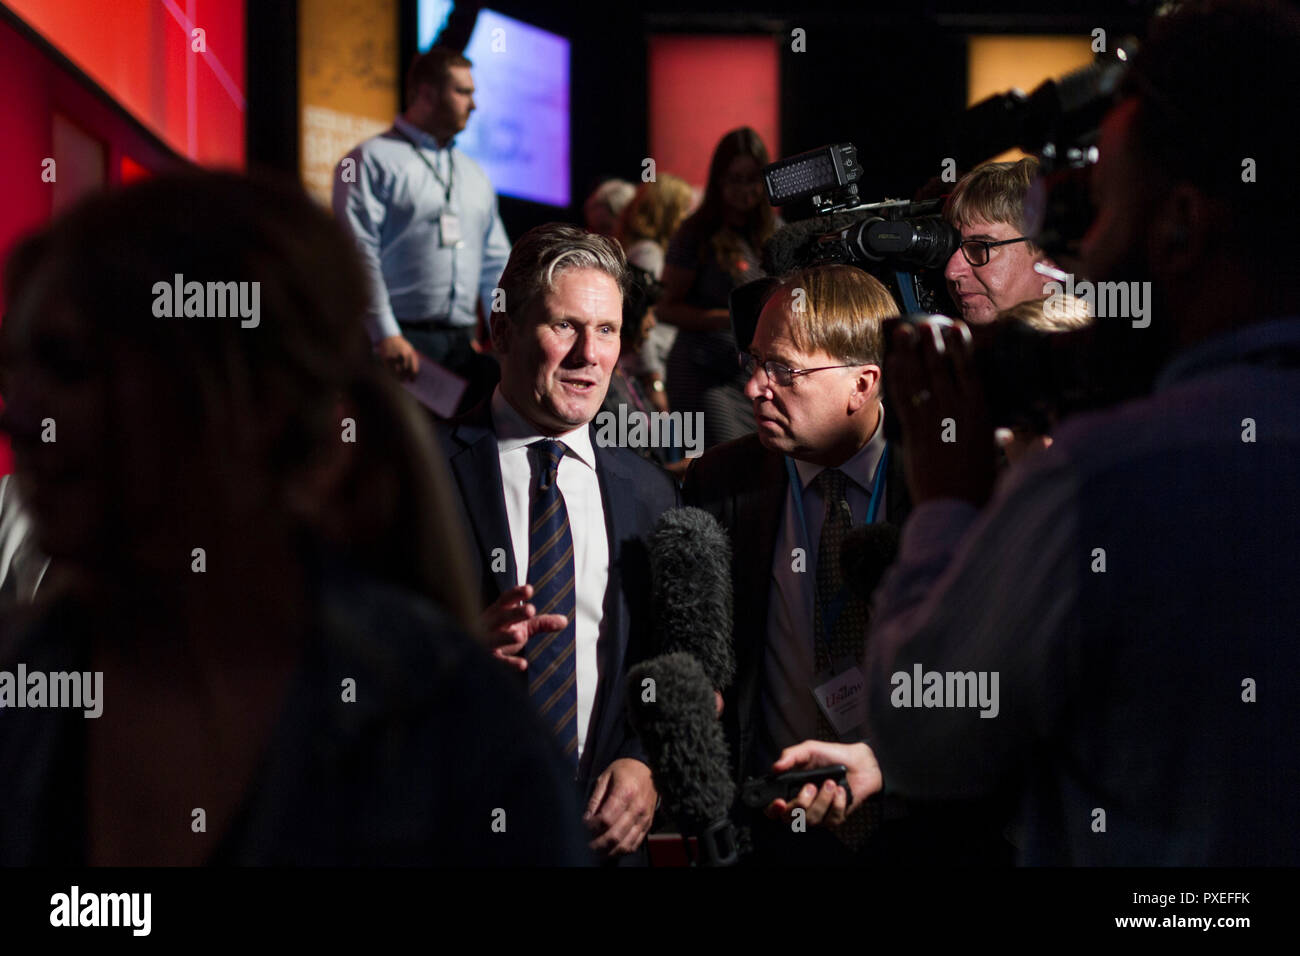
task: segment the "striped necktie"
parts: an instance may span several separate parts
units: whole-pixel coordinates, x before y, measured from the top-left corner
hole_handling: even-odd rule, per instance
[[[576,613],[574,548],[565,502],[558,485],[558,467],[568,447],[553,439],[544,439],[530,445],[539,479],[530,508],[528,582],[535,588],[532,600],[539,614],[563,614],[570,621],[562,631],[536,634],[525,647],[528,664],[529,694],[546,726],[554,735],[577,772],[577,702],[575,653]]]

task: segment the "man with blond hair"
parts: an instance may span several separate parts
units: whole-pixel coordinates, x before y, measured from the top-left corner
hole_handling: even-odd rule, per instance
[[[752,821],[756,860],[772,863],[852,863],[878,822],[880,775],[855,710],[823,712],[819,700],[862,683],[853,676],[862,653],[870,582],[884,567],[846,581],[841,559],[845,535],[855,525],[899,525],[909,508],[899,454],[886,449],[881,398],[881,320],[899,313],[885,286],[865,273],[842,264],[803,269],[785,278],[769,295],[741,363],[750,377],[744,392],[751,401],[758,432],[715,447],[696,460],[686,476],[683,499],[714,514],[732,536],[737,678],[725,700],[723,715],[738,779],[832,762],[848,765],[852,801],[842,786],[809,787],[788,805],[779,800]],[[813,830],[793,834],[789,821],[801,809]],[[835,837],[815,824],[834,827]]]
[[[1034,270],[1037,263],[1055,264],[1025,234],[1024,203],[1031,183],[1038,170],[1038,162],[1030,157],[1016,162],[985,163],[968,173],[956,185],[945,206],[945,217],[961,233],[962,243],[946,264],[945,274],[953,300],[965,321],[974,324],[992,323],[999,312],[1024,301],[1046,298],[1046,277]]]

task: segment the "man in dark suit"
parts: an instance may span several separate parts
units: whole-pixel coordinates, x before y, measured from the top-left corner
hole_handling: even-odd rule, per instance
[[[490,400],[460,418],[438,426],[460,496],[461,514],[478,567],[485,622],[496,658],[520,672],[542,721],[554,737],[584,796],[593,849],[607,859],[636,855],[652,822],[657,796],[644,753],[626,718],[625,679],[628,666],[648,654],[650,579],[645,539],[663,510],[677,506],[679,496],[671,477],[627,448],[600,447],[590,423],[602,405],[619,354],[625,259],[617,243],[568,225],[550,224],[533,229],[517,241],[500,282],[506,308],[491,317],[492,342],[501,359],[502,381]]]
[[[758,433],[706,451],[687,472],[683,500],[713,513],[732,535],[737,678],[726,699],[723,713],[738,778],[841,762],[848,766],[852,803],[843,787],[808,785],[789,806],[778,800],[767,810],[772,821],[751,819],[757,858],[775,862],[850,862],[876,821],[881,778],[869,746],[864,742],[861,661],[870,588],[884,567],[855,568],[841,548],[850,529],[865,524],[899,526],[910,508],[899,453],[885,444],[881,398],[881,320],[899,314],[887,290],[871,276],[844,265],[805,269],[777,285],[766,300],[745,359]],[[835,828],[835,837],[822,830],[795,833],[790,825],[798,819]]]

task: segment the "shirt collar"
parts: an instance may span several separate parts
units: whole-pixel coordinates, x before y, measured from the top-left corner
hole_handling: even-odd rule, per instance
[[[452,148],[455,141],[454,137],[447,143],[446,147],[440,146],[438,142],[434,137],[412,124],[399,114],[394,121],[394,127],[402,132],[415,141],[418,146],[435,151]]]
[[[564,443],[568,449],[566,456],[572,456],[594,470],[595,466],[595,457],[591,439],[589,423],[557,436],[544,436],[516,410],[505,398],[498,385],[492,396],[490,408],[495,432],[497,436],[499,451],[503,454],[531,444],[544,438],[551,437]]]
[[[1200,343],[1183,352],[1167,364],[1155,383],[1155,392],[1177,383],[1206,373],[1241,360],[1252,353],[1281,348],[1300,349],[1300,318],[1282,318],[1251,323]]]
[[[883,430],[884,413],[883,404],[880,409],[876,428],[868,442],[852,457],[838,468],[851,480],[870,494],[876,469],[884,450],[886,442]],[[795,465],[804,491],[826,467],[822,465],[795,459]]]

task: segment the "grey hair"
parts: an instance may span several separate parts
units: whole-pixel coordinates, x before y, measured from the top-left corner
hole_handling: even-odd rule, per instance
[[[614,217],[618,217],[635,196],[636,188],[632,183],[619,179],[609,179],[599,184],[588,197],[584,204],[584,210],[596,205],[603,205]]]
[[[558,278],[565,273],[577,269],[593,269],[609,275],[619,287],[620,293],[625,293],[628,279],[626,257],[620,245],[615,241],[569,224],[547,223],[536,227],[523,234],[514,245],[499,283],[505,298],[505,311],[514,323],[521,321],[527,308],[547,293],[553,291]]]

